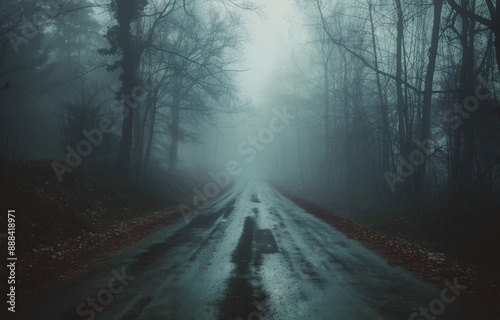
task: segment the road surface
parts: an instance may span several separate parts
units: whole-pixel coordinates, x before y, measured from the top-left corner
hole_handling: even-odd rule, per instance
[[[119,253],[105,263],[84,275],[56,287],[53,293],[41,298],[38,305],[24,316],[28,319],[99,319],[114,320],[149,319],[153,320],[186,319],[204,320],[289,319],[371,319],[426,319],[425,315],[417,315],[419,306],[438,313],[438,317],[428,319],[467,319],[457,301],[451,302],[453,297],[450,289],[445,296],[446,303],[441,301],[442,290],[447,286],[436,287],[420,282],[403,269],[390,266],[385,260],[298,207],[266,183],[254,182],[241,182],[215,203],[191,215],[189,221],[181,220],[158,231]]]

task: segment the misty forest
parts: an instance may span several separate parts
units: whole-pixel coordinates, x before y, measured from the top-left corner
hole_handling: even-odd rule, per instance
[[[261,319],[500,319],[500,310],[500,126],[500,0],[5,0],[0,3],[0,240],[2,260],[3,319],[207,319],[224,320]]]

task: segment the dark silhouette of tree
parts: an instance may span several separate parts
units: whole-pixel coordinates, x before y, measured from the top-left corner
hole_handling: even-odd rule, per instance
[[[128,178],[133,139],[134,105],[136,102],[132,93],[133,89],[139,84],[137,75],[142,49],[141,39],[139,39],[133,34],[131,29],[132,25],[142,14],[145,7],[148,3],[147,0],[116,0],[111,2],[111,9],[118,24],[110,28],[107,33],[106,37],[110,45],[110,49],[100,49],[100,53],[106,55],[115,55],[120,54],[120,59],[107,69],[112,71],[122,67],[122,73],[120,78],[122,85],[120,96],[128,101],[124,105],[122,134],[122,138],[118,158],[118,167],[119,173],[126,182]]]

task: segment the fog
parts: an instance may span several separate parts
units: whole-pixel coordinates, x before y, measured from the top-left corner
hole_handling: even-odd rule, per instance
[[[447,4],[437,9],[417,1],[404,5],[399,16],[391,11],[399,2],[360,2],[351,6],[347,2],[289,1],[275,1],[179,3],[156,1],[139,4],[131,17],[118,17],[117,7],[105,1],[79,1],[70,3],[24,4],[3,4],[2,107],[2,156],[9,157],[63,159],[83,141],[82,131],[99,128],[99,121],[106,117],[113,123],[114,132],[104,133],[106,146],[97,146],[79,162],[103,167],[130,185],[130,176],[137,175],[134,184],[147,183],[148,166],[170,170],[215,170],[234,160],[245,162],[245,174],[308,188],[339,200],[349,197],[368,203],[431,203],[474,189],[498,195],[498,149],[496,87],[491,81],[497,73],[497,55],[492,45],[493,33],[476,25],[483,22],[474,20],[470,30],[451,17],[456,10]],[[249,144],[259,153],[249,161],[241,153],[254,153],[240,145],[267,127],[276,112],[286,110],[296,116],[284,129],[266,138],[265,148]],[[138,105],[120,120],[120,98]],[[458,38],[468,32],[475,36],[465,51]],[[482,5],[474,9],[481,15],[487,8]],[[128,97],[137,91],[141,97]]]
[[[219,212],[225,220],[233,212],[244,212],[234,220],[223,221],[241,230],[242,246],[234,250],[252,251],[257,265],[262,262],[254,249],[243,249],[259,232],[270,248],[292,248],[292,240],[274,241],[277,236],[270,221],[280,222],[301,234],[300,244],[315,247],[314,228],[324,236],[330,228],[302,215],[310,213],[343,232],[364,233],[343,223],[358,223],[369,230],[414,243],[492,270],[498,265],[489,253],[500,241],[491,226],[497,224],[500,193],[500,120],[499,85],[500,51],[499,10],[493,1],[423,0],[83,0],[3,1],[0,5],[0,168],[3,197],[9,198],[12,182],[30,195],[17,190],[10,206],[29,202],[50,188],[45,210],[88,212],[78,205],[102,202],[94,192],[101,189],[111,203],[142,198],[160,202],[165,210]],[[95,215],[110,216],[109,221],[125,219],[120,207],[111,207]],[[90,227],[103,224],[85,222],[90,215],[71,219],[86,232],[101,234]],[[376,312],[359,315],[353,306],[344,317],[384,316]],[[219,220],[208,218],[188,225],[211,227]],[[413,283],[404,275],[383,285],[385,291],[393,283]],[[388,272],[376,258],[369,256],[379,274]],[[235,315],[221,306],[218,314],[229,319]],[[427,296],[424,287],[410,297]],[[354,244],[349,244],[349,253],[360,253]],[[82,198],[69,196],[66,192],[82,193]],[[201,208],[189,201],[205,200]],[[362,237],[352,236],[372,250]],[[54,198],[78,204],[59,204]],[[331,317],[327,310],[315,316]],[[180,312],[179,319],[194,315]],[[146,205],[148,212],[161,211]],[[476,256],[476,246],[484,246]],[[304,232],[297,224],[303,220]]]

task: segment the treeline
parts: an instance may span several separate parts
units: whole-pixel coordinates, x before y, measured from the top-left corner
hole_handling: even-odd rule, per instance
[[[179,143],[197,141],[201,132],[200,127],[217,112],[233,112],[240,104],[234,74],[239,71],[241,45],[246,39],[240,14],[255,7],[248,5],[226,4],[222,1],[187,2],[183,1],[131,0],[36,1],[3,1],[0,8],[0,157],[56,157],[62,159],[53,163],[56,178],[62,181],[77,165],[95,164],[113,173],[131,186],[141,185],[141,181],[158,178],[157,168],[174,170],[179,166]]]
[[[288,89],[283,90],[281,97],[287,96],[290,105],[294,105],[300,118],[294,143],[299,150],[300,177],[296,174],[294,179],[333,198],[347,198],[364,202],[387,201],[411,204],[433,203],[472,193],[498,197],[500,193],[500,109],[498,101],[498,78],[500,62],[500,32],[498,28],[500,10],[493,1],[457,0],[380,0],[329,1],[315,0],[296,1],[303,14],[297,18],[297,30],[308,33],[308,41],[291,52],[292,60],[277,79],[288,82]]]

